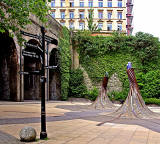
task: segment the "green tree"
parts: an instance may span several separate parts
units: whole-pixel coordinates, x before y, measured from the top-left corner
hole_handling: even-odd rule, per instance
[[[99,31],[98,28],[98,27],[95,23],[94,25],[93,19],[93,14],[94,16],[93,12],[93,9],[90,9],[89,12],[89,18],[87,18],[88,26],[89,31],[93,32],[98,31]]]
[[[156,60],[158,59],[160,47],[160,43],[157,37],[155,37],[152,35],[147,33],[139,32],[137,33],[136,34],[134,44],[134,52],[136,52],[137,56],[140,58],[143,65],[151,61]]]
[[[2,32],[2,33],[6,31],[12,32],[16,32],[21,28],[25,29],[25,26],[30,23],[31,23],[31,20],[29,18],[31,13],[38,17],[42,22],[46,22],[46,16],[48,13],[48,8],[46,5],[45,1],[41,0],[0,0],[0,32]]]

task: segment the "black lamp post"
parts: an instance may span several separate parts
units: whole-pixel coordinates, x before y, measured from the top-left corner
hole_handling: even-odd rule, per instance
[[[42,93],[41,98],[41,126],[40,139],[44,139],[47,138],[46,125],[46,119],[45,104],[45,84],[46,80],[45,75],[45,28],[43,27],[41,27],[42,38],[42,42],[43,58],[43,62],[41,72],[41,82],[42,84],[41,95]]]

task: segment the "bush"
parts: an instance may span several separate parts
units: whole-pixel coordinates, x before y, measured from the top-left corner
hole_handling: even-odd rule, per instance
[[[92,101],[95,101],[98,96],[99,92],[97,88],[95,86],[92,90],[88,91],[87,95],[84,97]]]
[[[141,78],[137,79],[138,84],[141,91],[141,93],[144,99],[145,98],[160,98],[160,85],[159,87],[160,83],[160,70],[154,70],[156,71],[151,71],[145,74],[141,73],[137,76]]]
[[[153,104],[160,105],[160,99],[152,98],[148,98],[146,99],[145,100],[145,104]]]
[[[78,69],[74,70],[71,70],[70,75],[69,90],[69,97],[83,98],[85,97],[87,93],[87,89],[84,83],[84,79],[82,70]]]
[[[123,103],[128,95],[129,94],[125,91],[119,92],[113,91],[109,93],[108,94],[108,95],[112,102],[113,101],[121,101],[119,102]]]

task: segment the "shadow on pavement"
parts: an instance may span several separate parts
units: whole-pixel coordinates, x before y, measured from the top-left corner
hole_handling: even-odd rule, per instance
[[[72,112],[68,112],[61,116],[49,116],[46,118],[47,122],[58,121],[72,120],[77,119],[81,119],[85,120],[94,121],[101,123],[105,123],[101,126],[105,126],[106,123],[122,124],[133,125],[138,125],[156,132],[160,132],[160,119],[136,119],[118,118],[114,118],[110,116],[107,116],[107,114],[113,112],[113,109],[100,110],[90,109],[85,110],[81,109],[76,105],[72,106],[68,105],[60,105],[56,108],[68,109],[72,110]],[[40,123],[40,117],[31,117],[29,118],[10,118],[0,119],[0,125],[13,124],[17,124],[36,123]]]
[[[8,134],[1,131],[0,132],[0,144],[23,144],[25,143],[21,142],[16,138]]]

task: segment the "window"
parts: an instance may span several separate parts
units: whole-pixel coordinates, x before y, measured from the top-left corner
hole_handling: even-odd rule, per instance
[[[70,7],[74,7],[74,1],[72,1],[70,0]]]
[[[117,29],[118,31],[122,31],[122,24],[120,23],[117,24]]]
[[[122,19],[122,12],[118,12],[118,17],[117,15],[118,19]]]
[[[103,12],[101,11],[98,12],[98,17],[99,19],[103,19]]]
[[[80,22],[79,25],[79,29],[82,30],[84,29],[84,22]]]
[[[88,6],[91,7],[93,7],[93,0],[89,0],[88,2]]]
[[[69,24],[69,28],[72,29],[74,29],[74,22],[70,22]]]
[[[108,7],[112,7],[112,0],[108,0]]]
[[[108,23],[107,25],[107,29],[108,31],[112,31],[112,23]]]
[[[80,19],[84,19],[84,12],[80,12],[79,15]]]
[[[54,19],[55,17],[55,12],[51,12],[51,15]]]
[[[55,0],[52,0],[51,3],[51,7],[55,7]]]
[[[65,19],[65,12],[61,12],[61,19]]]
[[[111,19],[112,17],[112,11],[108,11],[108,19]]]
[[[74,12],[72,11],[70,11],[70,19],[73,19],[74,17]]]
[[[61,0],[61,7],[65,7],[65,0]]]
[[[98,23],[98,29],[102,30],[103,28],[103,23]]]
[[[80,1],[80,7],[84,7],[84,2]]]
[[[98,5],[98,7],[103,7],[103,0],[99,0]]]
[[[122,7],[122,0],[118,0],[118,7]]]
[[[65,22],[61,22],[59,23],[63,26],[65,26]]]

